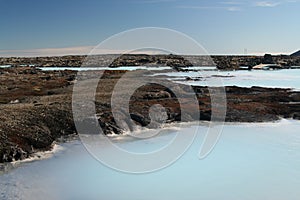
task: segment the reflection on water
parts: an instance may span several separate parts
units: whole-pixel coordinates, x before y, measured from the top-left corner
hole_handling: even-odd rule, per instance
[[[200,126],[200,131],[195,141],[191,147],[179,160],[169,167],[153,173],[136,175],[123,173],[108,168],[98,162],[89,155],[79,141],[75,141],[63,144],[64,150],[57,152],[49,159],[23,164],[19,167],[5,174],[0,176],[0,199],[20,199],[24,200],[41,199],[45,200],[56,199],[74,200],[79,199],[159,199],[210,199],[214,200],[225,199],[248,199],[259,200],[270,199],[274,200],[281,199],[298,200],[300,195],[299,187],[300,183],[300,136],[299,132],[300,122],[288,120],[273,123],[235,124],[226,124],[221,139],[211,154],[203,160],[199,160],[197,156],[207,128],[206,126]],[[145,149],[152,150],[152,146],[166,143],[169,136],[166,132],[164,135],[153,138],[149,141],[145,140],[130,140],[118,138],[116,143],[123,148],[130,147],[131,151]],[[180,130],[180,135],[190,130],[194,127],[187,127]]]

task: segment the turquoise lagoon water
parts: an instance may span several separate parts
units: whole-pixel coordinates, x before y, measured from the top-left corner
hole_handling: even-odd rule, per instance
[[[270,70],[253,70],[249,71],[247,70],[225,71],[219,71],[214,67],[206,66],[208,67],[191,67],[184,69],[194,70],[196,71],[180,72],[160,72],[158,71],[171,70],[171,67],[146,67],[148,66],[129,67],[123,66],[125,67],[111,68],[100,68],[103,70],[126,70],[130,71],[139,70],[149,70],[154,72],[154,75],[164,75],[172,77],[171,79],[181,83],[193,85],[208,86],[212,82],[216,81],[219,85],[228,86],[253,87],[251,86],[272,87],[300,89],[300,70],[298,66],[296,69]],[[40,69],[47,71],[60,70],[70,70],[83,71],[100,70],[96,67],[84,67],[80,68],[72,67],[45,67]],[[201,78],[197,81],[182,81],[182,79],[187,77],[196,78]]]
[[[251,200],[263,200],[267,199],[278,200],[286,199],[293,200],[298,200],[300,195],[300,122],[292,120],[282,120],[277,122],[263,123],[226,123],[219,141],[211,153],[204,159],[198,159],[198,154],[208,128],[203,124],[196,127],[193,123],[181,128],[169,129],[163,134],[145,140],[135,140],[127,136],[112,136],[112,141],[121,148],[135,152],[146,152],[161,148],[172,140],[175,134],[186,134],[198,128],[197,137],[189,149],[173,164],[163,169],[148,174],[132,174],[116,171],[102,164],[89,154],[81,142],[77,140],[59,145],[56,151],[47,153],[45,159],[35,161],[16,163],[7,166],[8,170],[0,175],[0,199],[11,200],[38,200],[43,199],[74,200],[89,199],[87,200],[110,199],[116,200],[121,199],[127,200],[170,199],[174,200],[189,199],[203,199],[214,200],[225,199],[238,200],[242,199]],[[300,70],[294,69],[292,70],[264,71],[231,71],[225,72],[211,71],[182,73],[184,72],[166,73],[156,72],[156,74],[169,75],[171,79],[180,81],[184,77],[201,77],[200,81],[182,81],[187,84],[197,85],[205,85],[214,79],[221,79],[224,85],[234,85],[248,87],[254,86],[285,87],[300,90]],[[99,152],[106,147],[99,144]]]
[[[209,71],[187,72],[182,72],[160,73],[156,73],[156,75],[164,75],[171,76],[173,80],[178,80],[178,82],[187,83],[191,85],[198,85],[205,86],[210,85],[210,82],[214,82],[216,80],[222,80],[218,83],[221,85],[220,83],[225,86],[232,86],[234,85],[242,87],[250,87],[255,86],[268,87],[275,88],[273,87],[300,89],[300,69],[284,69],[282,70],[255,70],[247,71],[249,70],[226,71]],[[186,77],[201,78],[196,81],[181,81],[181,79]]]
[[[155,76],[164,75],[172,77],[171,80],[182,83],[192,85],[208,86],[212,83],[216,83],[221,86],[231,86],[250,87],[255,86],[268,87],[275,88],[273,87],[284,88],[292,88],[296,90],[300,90],[300,68],[294,69],[272,70],[253,70],[249,71],[247,70],[225,71],[219,71],[212,67],[209,66],[205,67],[190,67],[185,69],[195,70],[196,71],[182,72],[161,72],[159,71],[170,70],[172,69],[169,67],[150,67],[144,66],[132,67],[128,67],[124,67],[112,68],[100,68],[103,70],[126,70],[130,71],[139,70],[148,70],[153,71]],[[41,69],[46,71],[49,70],[71,70],[82,71],[99,70],[99,68],[93,67],[76,68],[72,67],[46,67]],[[201,78],[196,81],[183,81],[182,79],[187,77],[196,78]]]
[[[204,159],[200,160],[197,156],[207,128],[205,125],[200,125],[198,134],[194,142],[181,158],[170,166],[152,173],[142,174],[130,174],[117,171],[105,166],[93,158],[78,140],[60,145],[63,149],[53,154],[51,158],[39,161],[24,163],[0,176],[0,199],[27,200],[41,199],[46,200],[50,199],[77,200],[86,199],[90,200],[109,199],[117,200],[154,199],[162,200],[167,199],[177,200],[186,199],[205,199],[214,200],[225,199],[238,200],[242,199],[251,200],[263,200],[267,199],[278,200],[286,199],[293,200],[298,200],[300,195],[300,133],[300,121],[283,120],[278,122],[262,123],[255,123],[225,124],[220,140],[211,153]],[[174,137],[174,129],[147,140],[128,140],[128,136],[114,137],[114,142],[122,148],[132,151],[149,150],[165,144]],[[184,134],[194,129],[193,125],[180,128],[177,134]],[[106,148],[100,145],[99,150]]]
[[[63,70],[68,70],[81,71],[85,71],[102,70],[126,70],[130,71],[135,70],[150,70],[154,71],[159,70],[169,70],[172,68],[170,67],[156,67],[138,66],[131,66],[133,67],[127,66],[125,66],[123,67],[112,68],[108,67],[42,67],[39,69],[46,71]]]

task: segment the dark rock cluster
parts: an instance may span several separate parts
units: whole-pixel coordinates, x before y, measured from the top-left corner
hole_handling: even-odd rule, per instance
[[[232,86],[228,87],[225,87],[226,95],[226,103],[227,111],[225,121],[230,122],[262,122],[278,120],[281,118],[288,118],[299,119],[300,113],[300,102],[299,104],[300,93],[287,89],[254,87],[250,88],[243,88]],[[181,109],[178,100],[174,94],[166,88],[159,85],[151,84],[143,87],[136,91],[130,102],[130,116],[136,123],[142,126],[145,126],[149,124],[151,120],[149,113],[151,106],[158,104],[163,106],[168,116],[166,120],[167,122],[186,121],[192,121],[201,120],[210,121],[212,112],[210,92],[207,87],[194,86],[193,89],[198,98],[200,115],[196,114],[199,112],[190,107],[183,117],[181,114]],[[109,111],[108,115],[100,120],[108,121],[113,118]],[[107,111],[111,110],[110,109],[108,104],[107,107]],[[156,93],[155,98],[151,97]],[[184,87],[183,85],[183,92],[185,92]],[[187,94],[182,96],[189,96]]]
[[[300,57],[300,50],[290,55],[292,57]]]
[[[61,103],[53,104],[49,105],[44,102],[39,105],[31,104],[1,106],[1,113],[6,114],[0,116],[0,135],[1,139],[0,144],[0,162],[9,162],[17,160],[21,160],[27,158],[35,152],[43,150],[50,150],[54,141],[61,137],[76,133],[75,131],[70,105]]]
[[[283,68],[289,68],[293,66],[300,66],[300,57],[293,57],[286,55],[273,56],[269,54],[267,54],[263,56],[212,56],[213,59],[216,65],[219,69],[227,70],[234,69],[240,69],[238,68],[245,66],[249,68],[247,69],[250,69],[254,66],[261,64],[276,64],[282,67]]]
[[[68,67],[66,66],[75,67],[79,67],[82,65],[83,61],[86,57],[87,56],[83,56],[77,55],[75,56],[63,56],[43,57],[4,57],[0,58],[0,65],[22,66],[27,66],[27,65],[31,66],[33,65],[39,67]]]
[[[180,68],[193,66],[188,60],[181,56],[175,55],[153,55],[139,54],[135,55],[131,54],[124,54],[119,57],[113,61],[110,65],[110,67],[131,66],[145,66],[143,65],[152,66],[169,66],[177,70],[180,70]]]

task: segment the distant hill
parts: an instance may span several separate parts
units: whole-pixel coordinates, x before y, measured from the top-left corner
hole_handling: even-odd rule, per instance
[[[296,52],[290,55],[293,57],[300,57],[300,50]]]

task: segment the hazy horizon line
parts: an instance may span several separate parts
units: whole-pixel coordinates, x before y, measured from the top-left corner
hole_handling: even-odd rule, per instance
[[[89,55],[93,51],[93,55],[106,55],[127,54],[145,54],[154,55],[165,54],[160,51],[136,51],[132,53],[128,50],[118,50],[104,49],[100,49],[93,50],[95,46],[75,46],[71,47],[51,48],[22,49],[6,50],[0,50],[0,57],[43,57],[66,56],[80,56]],[[250,56],[262,56],[266,54],[279,55],[290,55],[294,52],[257,52],[250,52],[246,53],[212,53],[206,55],[216,56],[229,55]],[[180,54],[183,55],[200,55],[198,54]]]

